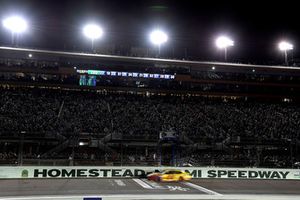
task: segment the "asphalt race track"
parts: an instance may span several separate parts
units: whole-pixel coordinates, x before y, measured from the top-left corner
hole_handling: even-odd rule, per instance
[[[27,179],[11,180],[0,180],[0,199],[44,199],[82,199],[86,196],[93,196],[102,197],[102,199],[263,199],[300,199],[300,181],[286,180],[256,180],[210,179],[195,179],[189,182],[182,182],[158,183],[142,179]]]

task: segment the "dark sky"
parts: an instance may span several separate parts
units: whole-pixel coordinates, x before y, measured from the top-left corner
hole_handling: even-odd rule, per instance
[[[138,0],[134,1],[118,0],[86,0],[82,1],[76,0],[62,0],[58,1],[52,0],[0,0],[0,15],[1,19],[11,14],[17,13],[26,17],[30,22],[30,30],[21,36],[20,46],[48,49],[69,50],[79,50],[88,48],[89,42],[82,36],[82,27],[86,22],[93,21],[101,24],[106,34],[96,45],[103,45],[114,44],[118,46],[133,47],[133,46],[150,47],[148,35],[153,28],[158,27],[166,31],[169,36],[169,42],[163,46],[163,50],[171,52],[174,48],[175,54],[183,56],[186,48],[189,55],[200,60],[220,60],[222,53],[215,48],[214,41],[218,35],[224,34],[233,38],[236,46],[229,50],[229,56],[231,60],[245,62],[267,62],[271,61],[282,62],[282,55],[277,49],[277,42],[282,39],[287,39],[295,45],[292,53],[294,58],[300,57],[298,49],[298,44],[300,33],[300,9],[295,1],[269,1],[269,4],[262,1],[248,1],[244,0],[236,1],[227,0],[219,1],[210,0],[206,1],[200,0],[182,0],[178,1],[172,0]],[[10,45],[10,33],[1,27],[0,34],[0,45]]]

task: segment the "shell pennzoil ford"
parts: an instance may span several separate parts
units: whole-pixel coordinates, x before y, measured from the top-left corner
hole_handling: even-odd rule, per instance
[[[147,176],[148,180],[156,181],[160,182],[159,181],[165,182],[170,181],[187,181],[191,179],[192,177],[189,173],[181,170],[169,169],[171,170],[163,170],[162,172],[158,172],[152,173]]]

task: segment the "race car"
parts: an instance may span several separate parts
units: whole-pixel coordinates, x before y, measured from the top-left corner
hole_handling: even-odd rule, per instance
[[[156,181],[158,182],[163,181],[161,182],[174,181],[187,181],[191,179],[192,177],[189,173],[181,170],[171,169],[167,170],[163,170],[162,172],[155,172],[148,175],[147,176],[148,180]]]

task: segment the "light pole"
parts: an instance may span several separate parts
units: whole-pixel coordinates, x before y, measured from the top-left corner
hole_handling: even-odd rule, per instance
[[[287,51],[292,50],[293,50],[293,46],[292,44],[285,41],[283,41],[279,43],[278,46],[279,50],[284,52],[285,62],[286,65],[288,65],[287,52]]]
[[[15,42],[16,45],[18,45],[18,41],[19,34],[20,34],[26,31],[28,27],[26,20],[21,17],[17,16],[12,16],[7,18],[2,21],[3,26],[10,31],[11,31],[11,42],[13,46]],[[16,35],[16,40],[15,38]]]
[[[151,32],[150,35],[150,39],[153,44],[158,46],[158,56],[160,55],[161,45],[166,42],[167,42],[168,38],[167,34],[159,30],[155,30]]]
[[[217,38],[216,41],[216,46],[221,49],[224,49],[224,60],[227,61],[227,48],[233,46],[234,46],[234,41],[229,38],[224,36],[221,36]]]
[[[95,24],[90,24],[86,25],[83,29],[83,33],[87,38],[91,39],[91,48],[93,52],[94,50],[94,40],[101,38],[103,34],[103,31],[101,27]]]

